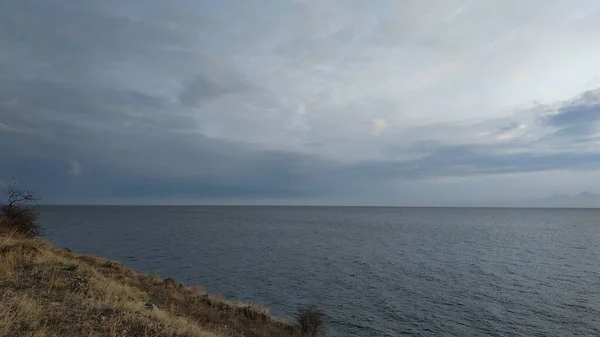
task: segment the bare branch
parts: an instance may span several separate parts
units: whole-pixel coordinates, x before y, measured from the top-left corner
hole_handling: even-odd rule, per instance
[[[17,230],[18,233],[30,236],[39,236],[40,230],[38,223],[38,214],[35,209],[35,203],[38,199],[33,191],[29,189],[19,189],[15,180],[13,179],[8,185],[5,191],[7,194],[7,202],[3,204],[0,204],[0,223],[1,227]]]
[[[17,188],[16,180],[12,180],[8,185],[6,192],[8,196],[8,207],[13,207],[17,204],[24,204],[33,203],[38,200],[33,191],[29,189],[21,189]]]

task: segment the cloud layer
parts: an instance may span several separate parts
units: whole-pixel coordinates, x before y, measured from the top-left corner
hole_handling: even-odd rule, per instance
[[[600,40],[600,6],[594,1],[580,1],[577,7],[566,1],[496,2],[468,1],[372,1],[264,1],[259,4],[242,1],[113,1],[7,1],[0,3],[0,182],[13,177],[39,191],[46,202],[385,204],[389,205],[508,204],[548,194],[600,190]]]

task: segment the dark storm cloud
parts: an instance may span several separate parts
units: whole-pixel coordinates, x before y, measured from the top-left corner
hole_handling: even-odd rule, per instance
[[[184,111],[186,106],[192,106],[212,97],[246,89],[250,86],[242,79],[236,79],[234,71],[221,72],[214,64],[199,64],[195,75],[188,70],[202,57],[186,49],[187,31],[169,24],[168,19],[150,22],[134,18],[136,11],[118,13],[104,11],[105,4],[73,1],[55,2],[26,2],[11,1],[0,4],[0,39],[2,52],[9,56],[3,64],[7,71],[0,76],[0,122],[2,126],[0,142],[0,176],[5,180],[15,176],[24,184],[35,187],[48,202],[59,201],[70,202],[102,197],[159,196],[179,195],[203,197],[220,196],[253,196],[303,194],[310,184],[306,179],[302,182],[304,171],[309,172],[312,159],[283,153],[270,152],[208,138],[198,133],[197,121]],[[126,63],[125,70],[143,77],[145,71],[180,76],[181,97],[162,96],[125,88],[122,83],[109,81],[112,69]],[[81,174],[73,175],[70,165],[74,161],[81,170]],[[27,134],[14,132],[21,129],[31,131]]]
[[[31,136],[3,135],[3,153],[2,158],[11,165],[0,167],[0,177],[19,177],[22,182],[34,186],[49,200],[73,200],[79,197],[88,198],[115,197],[148,197],[189,196],[199,198],[243,196],[294,196],[319,193],[315,178],[320,170],[318,161],[306,156],[264,151],[201,137],[169,137],[142,133],[112,134],[106,139],[106,132],[89,132],[70,144],[65,144],[60,140],[41,136],[35,141]],[[69,161],[74,159],[83,167],[82,175],[76,177],[68,176]]]

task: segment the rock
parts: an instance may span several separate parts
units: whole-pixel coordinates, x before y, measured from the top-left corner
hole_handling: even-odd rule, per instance
[[[158,310],[158,307],[152,303],[150,302],[146,302],[145,305],[146,308],[153,311],[156,310]]]

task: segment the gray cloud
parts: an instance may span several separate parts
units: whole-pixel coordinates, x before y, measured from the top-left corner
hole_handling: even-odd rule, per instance
[[[544,117],[544,122],[557,129],[556,135],[578,138],[597,134],[600,129],[600,89],[593,91],[588,91],[570,101],[560,104],[556,109],[555,113],[549,115]]]
[[[193,107],[224,95],[235,93],[252,92],[257,93],[251,84],[244,80],[239,76],[232,78],[226,78],[222,72],[219,79],[213,80],[204,75],[197,75],[183,82],[183,89],[179,96],[179,100],[184,106]]]
[[[478,3],[439,2],[429,10],[418,2],[408,1],[383,8],[359,2],[293,3],[275,1],[264,4],[276,14],[266,16],[264,9],[241,2],[214,3],[184,1],[173,4],[160,1],[6,1],[0,5],[0,182],[15,177],[40,192],[46,202],[145,200],[296,200],[328,202],[350,198],[356,203],[407,202],[414,196],[433,203],[446,178],[471,191],[501,176],[518,188],[529,173],[541,176],[571,172],[564,185],[574,184],[582,173],[598,172],[599,91],[579,89],[537,91],[547,69],[561,69],[549,57],[544,69],[526,63],[521,55],[546,55],[557,48],[535,29],[555,20],[566,35],[588,29],[593,20],[561,21],[559,2],[553,2],[543,14],[529,4],[517,19],[502,15],[493,25],[486,22],[496,11]],[[593,48],[571,63],[578,67],[563,77],[565,83],[587,82],[587,68],[599,53]],[[588,43],[556,37],[572,54]],[[522,104],[535,99],[546,104],[531,108]]]

